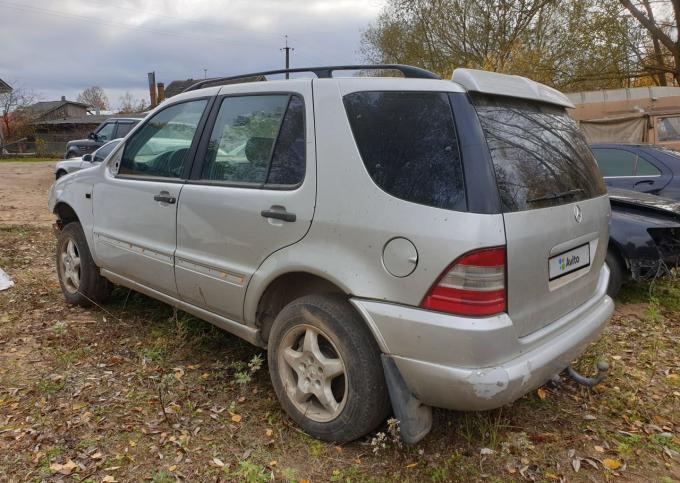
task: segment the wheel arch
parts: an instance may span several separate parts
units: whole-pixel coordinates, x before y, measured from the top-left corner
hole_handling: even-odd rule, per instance
[[[75,210],[67,203],[63,201],[59,201],[55,206],[53,212],[57,217],[57,222],[61,228],[69,223],[77,221],[80,222],[80,219],[77,214]]]
[[[315,294],[340,294],[349,297],[349,293],[337,284],[321,276],[305,271],[293,271],[280,274],[271,280],[261,294],[258,301],[254,319],[255,325],[259,328],[262,341],[266,344],[274,321],[279,312],[290,302],[306,295]]]

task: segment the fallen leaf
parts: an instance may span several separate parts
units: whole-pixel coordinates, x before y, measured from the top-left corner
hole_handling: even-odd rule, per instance
[[[265,433],[267,437],[272,437],[273,435],[273,430],[269,428],[267,429],[266,429]]]
[[[607,458],[602,461],[603,466],[611,470],[616,470],[620,468],[622,463],[617,460]]]
[[[107,475],[102,479],[102,483],[116,483],[117,481],[114,477],[110,475]]]
[[[600,453],[604,453],[605,451],[605,450],[602,446],[596,445],[594,447],[595,451],[599,452]]]
[[[495,451],[489,448],[481,448],[480,453],[482,455],[492,455],[494,452]]]
[[[413,463],[406,465],[406,468],[415,468],[417,465],[417,463]]]
[[[76,464],[70,459],[64,464],[54,463],[50,465],[50,471],[57,472],[64,475],[70,475],[74,469],[78,468],[77,464]]]
[[[231,416],[231,420],[236,423],[240,423],[241,419],[242,419],[240,415],[235,414]]]
[[[547,391],[542,387],[541,387],[537,389],[537,394],[540,399],[543,400],[545,399],[547,395]]]
[[[213,464],[214,464],[219,467],[224,467],[225,465],[225,463],[221,460],[220,459],[215,457],[215,458],[212,459]]]
[[[579,472],[581,466],[581,462],[580,458],[573,458],[572,461],[572,466],[575,472]]]
[[[177,468],[177,465],[172,465],[168,467],[168,470],[171,472],[175,472]]]

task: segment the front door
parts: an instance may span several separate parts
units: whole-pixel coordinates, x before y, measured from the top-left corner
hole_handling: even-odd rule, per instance
[[[125,144],[122,154],[116,153],[105,171],[105,181],[94,186],[93,192],[94,204],[94,244],[96,256],[100,267],[167,295],[176,296],[177,292],[174,275],[174,254],[176,243],[176,225],[177,205],[197,142],[197,130],[209,102],[205,98],[171,105],[151,117]]]
[[[270,254],[301,239],[309,229],[314,211],[315,189],[315,156],[311,82],[302,84],[298,81],[278,82],[276,93],[267,92],[271,87],[261,84],[248,84],[248,94],[241,93],[218,98],[201,143],[191,178],[182,190],[177,213],[178,226],[175,275],[180,296],[185,301],[236,321],[242,321],[245,292],[251,276]],[[229,86],[220,92],[244,90],[243,86]]]

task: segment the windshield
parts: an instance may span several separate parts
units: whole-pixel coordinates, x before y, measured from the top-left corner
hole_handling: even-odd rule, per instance
[[[543,103],[510,97],[473,94],[472,98],[490,150],[502,204],[505,212],[521,211],[563,204],[604,195],[606,191],[604,183],[591,152],[576,124],[567,114],[564,108]]]

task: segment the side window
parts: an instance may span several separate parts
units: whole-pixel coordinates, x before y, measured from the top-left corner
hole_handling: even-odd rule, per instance
[[[269,184],[297,184],[304,176],[304,105],[300,97],[281,94],[273,95],[241,96],[224,98],[220,107],[210,139],[200,179],[230,183]]]
[[[126,136],[131,130],[134,124],[130,122],[119,122],[118,125],[116,134],[116,138],[122,138]]]
[[[406,92],[374,91],[348,94],[343,99],[355,140],[366,169],[373,180],[380,188],[395,197],[412,202],[434,207],[455,210],[466,210],[466,201],[462,168],[452,110],[446,92]]]
[[[103,125],[96,133],[99,140],[105,142],[113,139],[113,135],[116,124],[114,122],[110,122]]]
[[[666,118],[660,118],[657,122],[657,142],[672,141],[676,141],[680,140],[680,117],[668,117]]]
[[[207,104],[207,99],[178,103],[157,113],[139,130],[127,141],[118,173],[122,175],[131,175],[176,178],[181,177],[185,161],[204,110]]]
[[[304,104],[300,96],[292,95],[286,113],[281,126],[278,139],[275,146],[267,180],[267,184],[286,185],[296,185],[304,181],[306,162],[305,152],[306,148],[305,141],[305,127]]]
[[[638,157],[636,172],[636,175],[641,176],[657,176],[661,174],[661,171],[655,166],[641,157]]]
[[[631,152],[618,149],[604,148],[595,148],[593,152],[598,165],[604,177],[610,177],[633,176],[634,174],[637,155]]]

